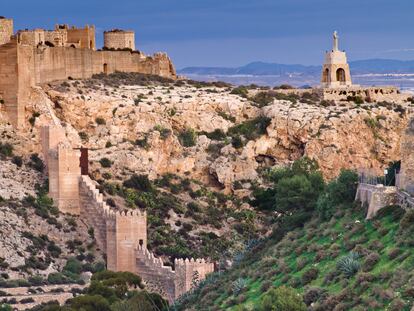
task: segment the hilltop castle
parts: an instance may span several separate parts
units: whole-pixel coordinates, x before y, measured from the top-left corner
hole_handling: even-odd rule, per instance
[[[78,79],[86,79],[95,74],[104,73],[108,74],[116,71],[125,72],[133,72],[158,75],[169,78],[176,79],[175,69],[169,57],[163,53],[157,53],[152,56],[147,56],[141,52],[135,50],[135,35],[133,31],[113,30],[104,32],[104,41],[105,45],[102,50],[96,50],[95,27],[90,25],[83,28],[70,27],[66,25],[56,25],[55,29],[50,31],[42,29],[21,30],[14,34],[13,20],[0,17],[0,110],[5,111],[10,123],[14,126],[20,128],[25,126],[25,107],[29,103],[32,87],[57,80],[64,80],[69,78]]]

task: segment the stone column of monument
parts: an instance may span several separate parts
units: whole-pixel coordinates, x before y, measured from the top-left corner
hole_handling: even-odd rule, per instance
[[[326,52],[325,59],[322,70],[321,86],[325,88],[337,88],[348,87],[352,85],[350,70],[347,61],[346,53],[339,50],[339,38],[336,30],[333,35],[333,47],[331,51]]]

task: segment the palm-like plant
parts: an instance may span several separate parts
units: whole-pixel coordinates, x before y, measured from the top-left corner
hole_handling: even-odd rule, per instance
[[[340,258],[337,263],[337,269],[341,272],[348,278],[352,277],[356,272],[360,269],[361,265],[359,261],[359,254],[354,252],[350,252],[349,254]]]

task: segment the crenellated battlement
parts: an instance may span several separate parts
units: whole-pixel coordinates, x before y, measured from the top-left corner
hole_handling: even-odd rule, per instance
[[[103,195],[98,188],[98,184],[86,175],[81,175],[80,162],[80,151],[72,149],[66,138],[63,128],[59,126],[50,126],[42,128],[41,134],[42,140],[42,147],[46,164],[48,168],[50,193],[60,210],[74,214],[79,214],[94,230],[94,235],[98,248],[107,253],[107,269],[115,271],[128,271],[140,275],[149,288],[158,292],[172,302],[177,298],[191,289],[195,281],[204,279],[207,274],[214,271],[214,265],[202,259],[175,259],[173,268],[165,265],[162,259],[156,257],[154,253],[150,252],[147,247],[147,212],[139,210],[115,210],[106,203]]]

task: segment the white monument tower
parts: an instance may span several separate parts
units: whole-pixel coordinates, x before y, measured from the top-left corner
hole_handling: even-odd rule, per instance
[[[322,87],[327,88],[345,88],[351,86],[352,84],[349,66],[347,62],[346,52],[339,50],[339,44],[338,42],[339,38],[336,30],[333,35],[333,48],[330,52],[326,52],[324,64],[322,70],[322,74],[321,83]]]

